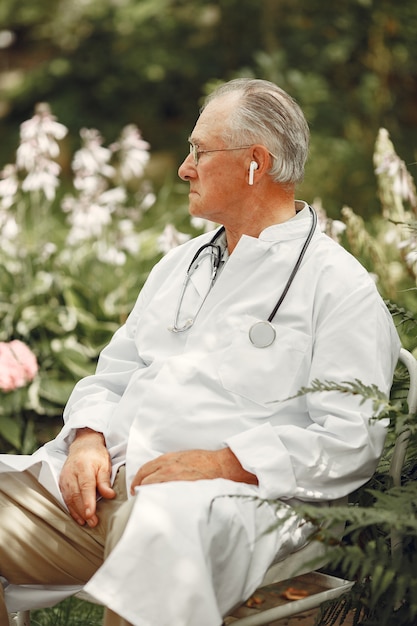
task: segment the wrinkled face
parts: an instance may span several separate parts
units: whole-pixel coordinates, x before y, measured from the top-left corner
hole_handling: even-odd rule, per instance
[[[197,166],[192,155],[188,155],[179,168],[178,173],[181,179],[190,183],[189,203],[189,211],[191,215],[201,217],[218,223],[233,222],[241,210],[244,191],[247,185],[247,176],[250,160],[250,148],[244,148],[237,150],[220,151],[225,148],[234,148],[235,146],[227,145],[222,138],[227,127],[229,114],[233,109],[237,96],[232,94],[216,99],[209,103],[200,116],[189,139],[190,143],[202,151],[207,150],[221,150],[207,153],[203,152],[198,155]]]

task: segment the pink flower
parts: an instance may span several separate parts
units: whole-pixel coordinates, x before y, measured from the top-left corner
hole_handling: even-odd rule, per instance
[[[30,349],[22,342],[18,340],[14,340],[10,342],[0,342],[0,390],[7,392],[23,387],[33,380],[38,371],[38,365],[36,357]]]

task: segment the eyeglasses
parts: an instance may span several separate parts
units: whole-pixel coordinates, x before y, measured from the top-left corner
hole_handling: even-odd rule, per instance
[[[238,147],[219,149],[203,150],[199,149],[197,145],[190,143],[190,153],[193,157],[195,165],[198,165],[199,159],[200,154],[215,152],[224,151],[233,151],[248,148],[253,144]]]
[[[239,150],[251,147],[253,144],[246,145],[237,147],[218,149],[203,150],[199,149],[197,145],[189,143],[190,153],[193,157],[195,165],[198,165],[200,155],[205,153],[209,153],[223,151],[232,151]],[[268,151],[271,156],[276,159],[277,157],[272,152]]]

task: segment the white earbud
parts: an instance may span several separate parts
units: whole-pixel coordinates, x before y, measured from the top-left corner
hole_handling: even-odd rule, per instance
[[[249,185],[253,185],[254,181],[254,171],[258,169],[258,163],[254,161],[251,161],[249,169],[249,178],[248,183]]]

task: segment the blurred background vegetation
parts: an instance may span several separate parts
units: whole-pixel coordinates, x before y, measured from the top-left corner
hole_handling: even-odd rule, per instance
[[[312,129],[311,151],[305,179],[297,195],[323,209],[325,218],[345,221],[346,229],[341,242],[375,275],[382,296],[391,302],[393,313],[401,312],[409,325],[400,328],[404,346],[414,350],[416,343],[417,230],[392,233],[392,221],[408,222],[417,215],[414,184],[417,156],[417,66],[414,61],[417,36],[417,3],[386,0],[192,0],[0,0],[0,167],[3,190],[9,185],[5,171],[15,161],[22,123],[32,117],[38,103],[47,102],[55,118],[69,130],[59,144],[60,181],[53,200],[35,190],[17,192],[0,216],[0,297],[0,341],[21,340],[33,348],[40,365],[40,375],[18,419],[7,407],[4,395],[0,404],[0,449],[30,452],[60,427],[62,409],[75,382],[94,370],[98,353],[131,309],[150,268],[168,247],[178,242],[184,232],[191,236],[199,231],[188,217],[188,186],[177,179],[177,168],[188,152],[187,138],[195,122],[203,96],[218,82],[241,76],[263,77],[280,85],[300,102]],[[68,246],[68,216],[62,205],[68,192],[81,201],[73,177],[74,154],[81,148],[80,129],[99,129],[105,146],[115,145],[125,125],[136,125],[151,148],[144,181],[125,187],[126,202],[112,208],[107,231],[74,247]],[[140,251],[127,254],[125,262],[115,267],[103,261],[97,251],[104,239],[121,237],[127,216],[140,240]],[[141,210],[138,192],[148,180],[156,198],[151,210]],[[120,192],[120,184],[103,176],[104,190]],[[5,225],[13,216],[17,231],[12,242]],[[380,128],[388,129],[388,137],[377,145]],[[404,162],[399,166],[393,146]],[[9,428],[14,421],[15,435]]]
[[[82,126],[99,128],[107,141],[112,141],[124,124],[135,123],[152,146],[151,172],[159,186],[176,177],[176,169],[187,149],[186,139],[195,122],[201,98],[214,82],[243,75],[270,79],[289,91],[302,105],[312,129],[311,156],[305,181],[299,195],[310,201],[320,196],[329,214],[336,217],[344,203],[354,207],[361,216],[368,217],[378,210],[372,160],[374,143],[379,127],[387,128],[398,151],[406,163],[416,162],[417,116],[417,69],[415,58],[417,35],[417,3],[387,0],[169,0],[1,0],[0,11],[0,167],[13,157],[20,123],[32,115],[36,102],[47,101],[60,121],[67,126],[73,139]]]
[[[76,380],[93,371],[100,350],[127,315],[151,266],[170,245],[176,245],[185,231],[190,235],[198,232],[187,216],[187,186],[177,180],[176,169],[188,151],[187,138],[197,118],[202,98],[217,82],[244,75],[273,80],[299,101],[312,128],[311,152],[305,180],[297,195],[315,205],[329,232],[340,219],[345,223],[341,241],[375,276],[380,292],[390,306],[404,345],[417,354],[417,206],[415,190],[417,147],[417,2],[392,0],[126,0],[0,0],[0,166],[5,200],[0,212],[0,284],[0,341],[23,340],[36,353],[41,373],[20,398],[13,392],[0,395],[0,452],[30,452],[60,429],[62,409]],[[68,245],[68,214],[61,209],[67,193],[80,203],[80,191],[74,184],[73,158],[81,144],[80,128],[98,129],[106,146],[118,140],[122,127],[136,125],[151,148],[145,177],[125,186],[126,200],[114,204],[107,230],[74,246]],[[22,189],[23,172],[12,170],[7,182],[6,165],[15,162],[21,124],[32,117],[39,102],[47,102],[53,114],[69,131],[60,143],[59,161],[62,171],[56,195],[50,200],[43,191]],[[407,531],[407,553],[392,571],[382,550],[380,560],[391,581],[406,580],[408,586],[400,609],[379,602],[378,617],[359,623],[410,626],[416,622],[409,599],[417,587],[416,533]],[[42,626],[99,624],[100,618],[81,605],[80,618],[73,599],[33,617]],[[123,264],[109,264],[99,258],[97,245],[121,236],[127,220],[134,224],[141,248],[128,254]],[[406,471],[406,488],[416,484],[416,428]],[[155,205],[141,208],[142,184],[150,181],[155,191]],[[104,193],[120,191],[121,183],[98,171],[102,181]],[[404,507],[397,501],[386,504],[388,525]],[[383,458],[377,486],[382,492],[390,483]],[[415,491],[404,491],[404,501],[415,505]],[[375,532],[387,544],[387,532],[376,524]],[[365,487],[352,501],[370,500]],[[394,601],[396,594],[391,585],[384,597]],[[397,420],[392,417],[388,451]],[[17,191],[7,192],[16,174]],[[370,545],[361,535],[356,545]],[[404,420],[408,419],[407,408],[402,406]],[[6,230],[16,220],[15,232]],[[363,606],[370,605],[365,592]]]

